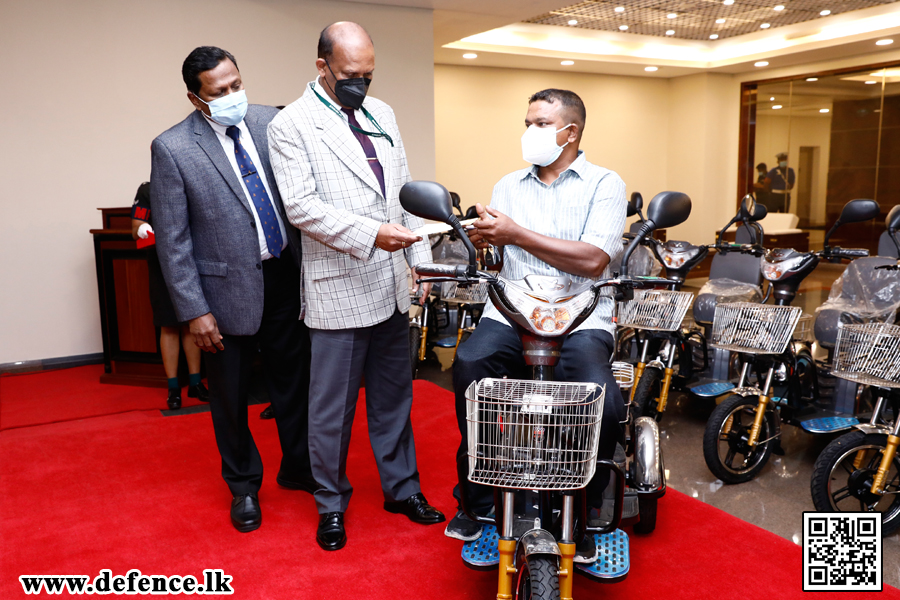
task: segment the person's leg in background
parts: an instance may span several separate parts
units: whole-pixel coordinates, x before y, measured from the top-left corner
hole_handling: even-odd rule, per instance
[[[176,410],[180,408],[182,403],[180,386],[178,380],[178,364],[180,349],[180,341],[179,328],[164,326],[160,328],[160,336],[159,343],[164,369],[168,383],[168,393],[167,404],[170,410]],[[201,350],[195,346],[198,354]]]
[[[201,356],[202,352],[195,342],[187,324],[181,325],[181,342],[185,355],[188,367],[189,377],[188,397],[195,398],[203,402],[209,402],[209,393],[207,389],[203,384],[201,380]]]

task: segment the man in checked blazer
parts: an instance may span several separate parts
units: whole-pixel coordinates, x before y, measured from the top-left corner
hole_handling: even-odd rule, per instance
[[[391,107],[365,94],[374,69],[374,47],[366,31],[356,23],[340,22],[327,27],[320,36],[316,66],[320,77],[309,83],[303,95],[274,118],[268,129],[272,165],[290,222],[301,230],[307,325],[311,328],[312,360],[310,392],[310,451],[313,474],[322,487],[314,494],[321,517],[316,538],[322,549],[339,550],[346,542],[344,519],[352,489],[346,475],[347,451],[361,379],[365,376],[368,429],[380,475],[387,512],[405,514],[416,523],[431,524],[443,521],[445,516],[428,504],[420,489],[411,424],[412,383],[409,358],[407,266],[431,261],[429,244],[411,231],[423,225],[421,220],[405,212],[399,204],[399,190],[410,178],[401,137]]]
[[[187,322],[198,346],[206,353],[212,420],[222,461],[222,474],[232,494],[231,520],[241,533],[257,529],[262,521],[257,493],[262,482],[263,465],[247,423],[247,399],[251,365],[260,347],[264,364],[266,387],[274,409],[283,456],[276,482],[285,487],[313,492],[317,486],[310,470],[307,436],[309,357],[308,331],[301,319],[300,246],[297,232],[287,221],[269,161],[266,127],[278,111],[274,108],[248,104],[235,59],[230,53],[216,47],[199,47],[184,60],[182,73],[194,111],[184,120],[156,138],[152,143],[151,204],[154,216],[158,254],[169,292],[180,321]]]

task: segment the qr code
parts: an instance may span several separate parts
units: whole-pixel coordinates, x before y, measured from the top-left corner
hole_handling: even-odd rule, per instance
[[[880,513],[833,513],[805,512],[803,522],[803,591],[882,591],[882,554],[881,517]]]

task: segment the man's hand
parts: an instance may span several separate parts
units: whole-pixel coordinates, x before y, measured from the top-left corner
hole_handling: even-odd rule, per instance
[[[189,321],[189,328],[190,332],[194,337],[194,342],[201,350],[214,353],[218,350],[224,350],[224,346],[221,341],[223,338],[218,329],[216,320],[210,312]]]
[[[478,202],[475,207],[480,218],[473,223],[474,229],[469,231],[468,235],[473,244],[480,249],[485,249],[489,243],[495,246],[502,246],[516,244],[516,240],[522,228],[517,224],[511,218],[497,210],[490,207],[484,207]]]
[[[402,225],[390,223],[381,224],[375,242],[376,247],[389,252],[393,252],[407,248],[414,243],[424,239]]]
[[[419,287],[421,286],[422,293],[418,304],[424,304],[425,300],[429,295],[433,284],[429,282],[424,282],[420,284],[414,282],[422,277],[415,269],[412,269],[412,276],[415,288],[413,288],[414,292],[418,291]]]

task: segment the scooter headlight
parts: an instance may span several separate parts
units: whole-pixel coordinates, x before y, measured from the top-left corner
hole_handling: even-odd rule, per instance
[[[674,252],[664,247],[659,249],[659,253],[663,263],[668,268],[680,268],[689,260],[696,256],[700,249],[699,247],[690,250]]]
[[[590,288],[576,295],[562,298],[552,302],[529,290],[525,290],[507,281],[505,288],[506,297],[509,301],[525,318],[529,326],[536,334],[544,336],[556,336],[564,334],[569,328],[574,319],[593,301],[594,293]]]
[[[760,258],[762,274],[769,281],[778,281],[796,271],[802,263],[806,260],[807,256],[798,256],[778,261],[764,256]]]

